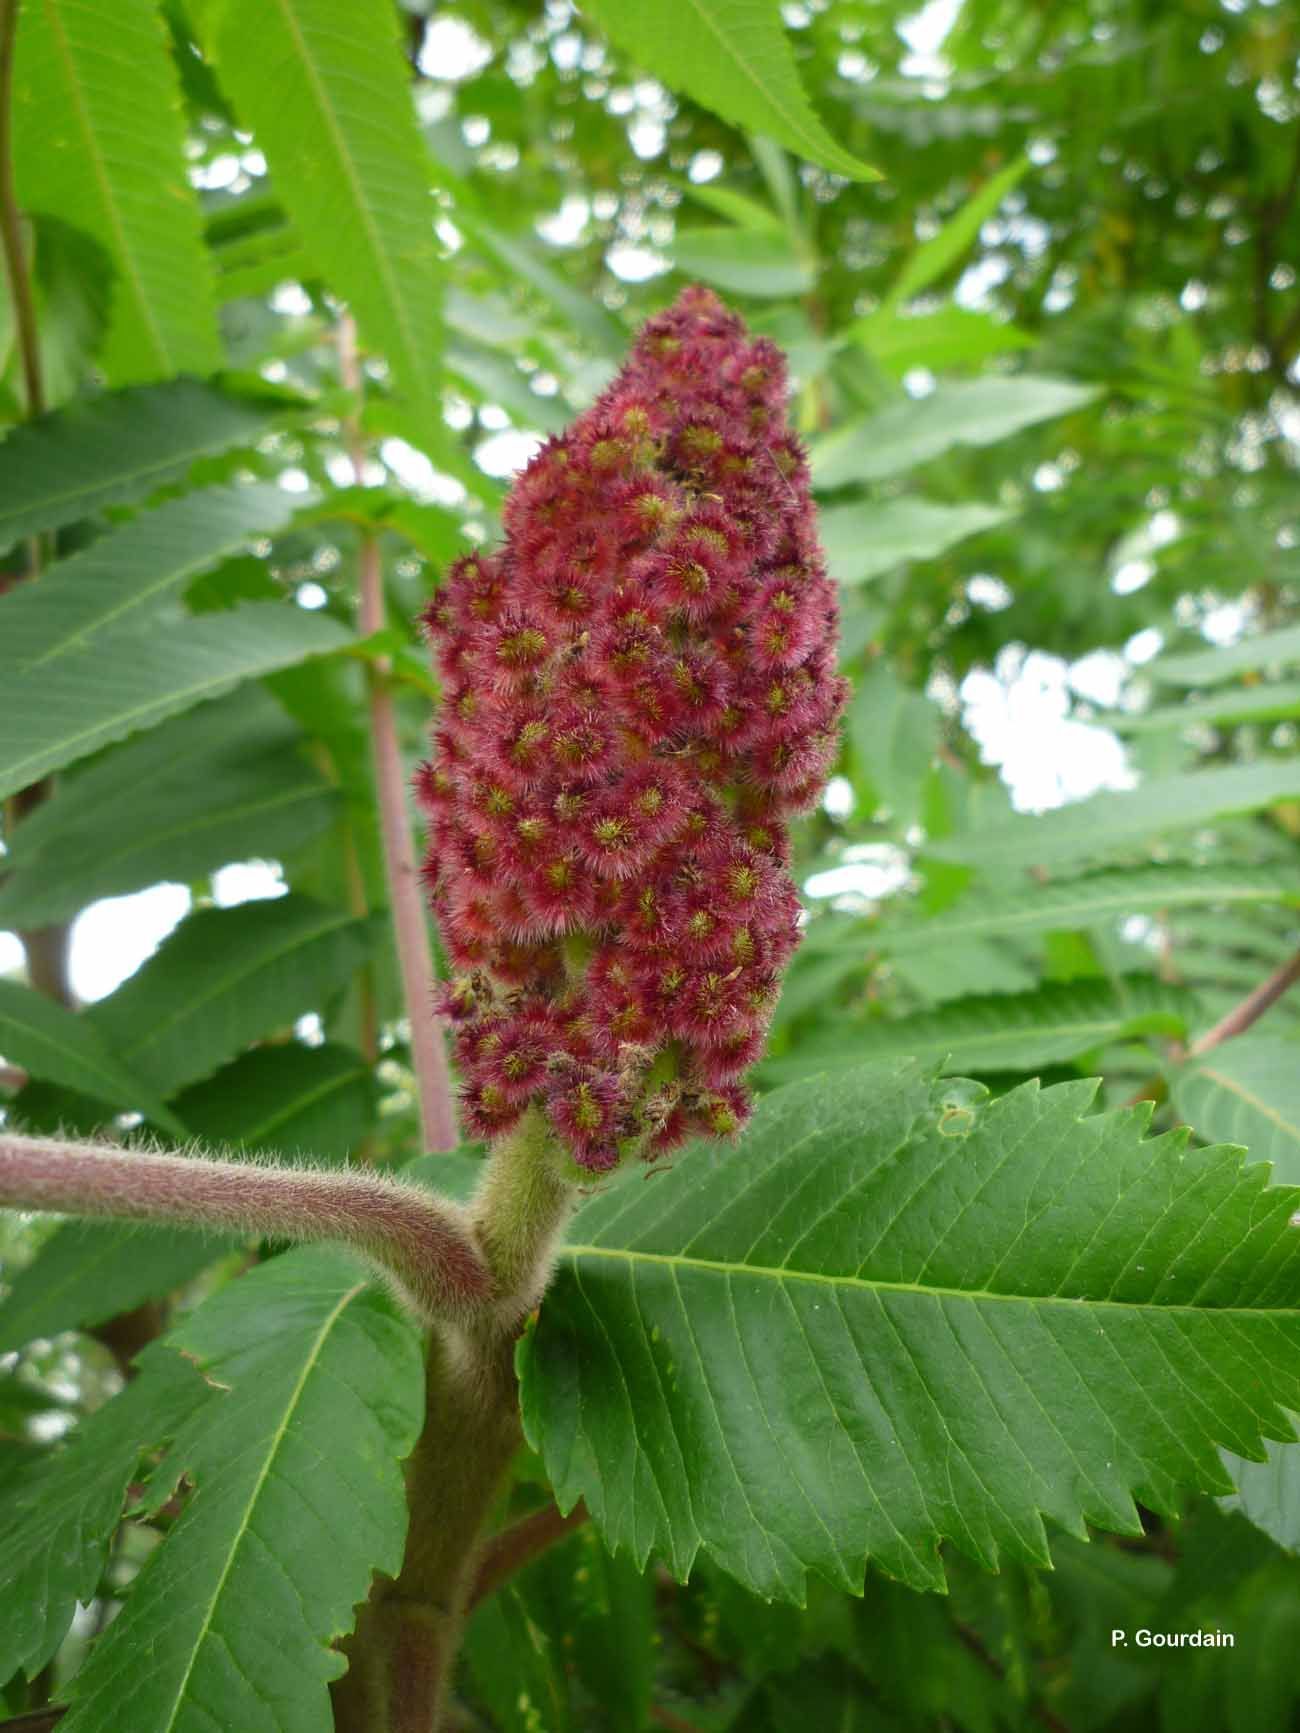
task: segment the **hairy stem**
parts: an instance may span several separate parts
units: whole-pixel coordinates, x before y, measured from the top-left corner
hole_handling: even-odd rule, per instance
[[[1246,1031],[1300,979],[1300,951],[1281,966],[1237,1005],[1217,1024],[1190,1046],[1190,1055],[1199,1055]]]
[[[434,1011],[435,978],[410,822],[394,706],[384,663],[366,663],[370,731],[374,757],[382,843],[408,1022],[424,1149],[450,1152],[459,1141],[442,1021]],[[385,612],[380,545],[376,536],[362,535],[359,558],[358,631],[366,638],[385,628]],[[339,326],[340,373],[344,384],[356,395],[363,385],[353,320],[346,315]],[[364,485],[365,451],[355,421],[345,427],[356,485]]]
[[[406,1303],[424,1320],[464,1318],[493,1301],[496,1285],[460,1210],[417,1187],[356,1170],[327,1171],[233,1162],[0,1134],[0,1206],[167,1224],[304,1241],[338,1240],[369,1258],[389,1277]]]
[[[349,1672],[333,1689],[337,1733],[439,1733],[463,1626],[482,1572],[479,1538],[521,1438],[513,1347],[522,1322],[545,1288],[573,1192],[560,1175],[558,1147],[536,1108],[493,1146],[468,1214],[472,1229],[494,1279],[494,1303],[464,1322],[435,1332],[428,1357],[428,1401],[425,1428],[407,1470],[409,1525],[403,1567],[396,1581],[378,1583],[347,1644]]]
[[[576,1193],[560,1171],[561,1150],[539,1106],[530,1107],[514,1128],[496,1141],[469,1209],[477,1241],[497,1283],[502,1327],[513,1331],[540,1301],[550,1277],[556,1245]]]
[[[344,1646],[349,1658],[349,1673],[334,1687],[335,1733],[436,1733],[441,1724],[469,1603],[479,1536],[520,1440],[510,1338],[497,1333],[491,1342],[480,1341],[470,1355],[435,1337],[428,1361],[428,1404],[425,1429],[406,1467],[410,1522],[402,1569],[396,1580],[380,1583],[359,1618],[354,1636]]]
[[[547,1505],[492,1536],[483,1548],[477,1566],[469,1598],[471,1609],[498,1589],[526,1564],[582,1526],[589,1518],[587,1507],[581,1500],[570,1513],[564,1516],[554,1504]]]

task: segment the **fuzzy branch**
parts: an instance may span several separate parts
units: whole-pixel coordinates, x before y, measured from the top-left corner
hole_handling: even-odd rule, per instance
[[[554,1504],[543,1507],[494,1535],[482,1547],[468,1599],[471,1608],[495,1592],[519,1570],[553,1545],[583,1525],[590,1516],[585,1503],[581,1502],[569,1513],[563,1516]]]
[[[391,1279],[403,1300],[425,1321],[472,1316],[494,1298],[496,1285],[461,1211],[422,1189],[354,1169],[336,1171],[254,1164],[0,1134],[0,1206],[254,1234],[297,1241],[339,1241],[368,1257]]]
[[[435,979],[410,822],[393,699],[384,667],[367,664],[368,703],[383,851],[407,1016],[425,1151],[452,1151],[458,1143],[455,1109],[441,1020],[434,1011]],[[359,559],[358,629],[364,638],[384,629],[385,613],[380,546],[375,535],[362,535]],[[363,383],[353,319],[346,315],[339,326],[340,375],[346,387],[359,396]],[[356,486],[364,486],[365,454],[357,425],[349,420],[344,427]]]
[[[1228,1013],[1222,1020],[1192,1044],[1190,1050],[1191,1055],[1200,1055],[1247,1030],[1300,979],[1300,951],[1281,966]]]

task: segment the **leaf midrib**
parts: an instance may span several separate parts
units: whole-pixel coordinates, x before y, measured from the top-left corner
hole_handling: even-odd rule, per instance
[[[342,1091],[368,1075],[366,1066],[358,1065],[330,1077],[296,1095],[256,1125],[239,1135],[238,1141],[242,1146],[261,1142],[285,1123],[328,1098],[332,1094]]]
[[[687,4],[696,15],[707,33],[712,36],[724,55],[738,65],[765,102],[777,113],[796,135],[815,138],[821,130],[842,161],[854,161],[852,155],[839,147],[809,105],[809,116],[801,116],[797,111],[792,115],[786,107],[770,90],[740,49],[740,35],[729,38],[697,0],[685,0]],[[798,82],[799,74],[791,56],[793,75]]]
[[[218,455],[235,445],[253,430],[246,428],[236,433],[224,425],[214,437],[182,449],[179,455],[155,456],[131,469],[119,469],[89,485],[83,479],[70,487],[25,498],[20,505],[0,513],[0,535],[8,535],[10,522],[29,520],[33,511],[58,513],[69,501],[90,500],[87,511],[134,493],[148,494],[150,483],[159,486],[179,470],[182,474],[202,457]],[[111,415],[79,415],[74,430],[77,434],[88,435],[92,447],[102,440],[106,420],[108,436],[116,432]],[[67,410],[55,411],[47,421],[27,424],[33,433],[48,437],[52,423],[57,430],[71,409],[83,409],[88,406],[74,402]],[[161,387],[174,396],[178,386],[199,387],[205,396],[210,394],[201,382],[181,375]],[[254,408],[253,402],[241,404],[237,398],[219,398],[222,408]],[[70,466],[64,461],[52,466],[64,471]],[[75,454],[84,457],[87,447]]]
[[[901,924],[870,936],[884,950],[947,940],[1045,927],[1047,914],[1064,926],[1119,913],[1136,912],[1143,902],[1152,906],[1193,907],[1215,902],[1284,903],[1300,902],[1300,878],[1287,889],[1273,876],[1253,882],[1244,876],[1226,884],[1221,879],[1203,888],[1191,880],[1172,886],[1158,886],[1136,873],[1130,883],[1107,885],[1100,896],[1088,901],[1081,897],[1050,905],[1046,911],[1035,907],[1032,899],[1017,906],[986,905],[981,909],[972,909],[964,920],[938,918],[932,922]]]
[[[294,953],[355,924],[357,918],[347,912],[330,913],[330,919],[316,922],[309,930],[292,934],[288,942],[274,949],[261,951],[251,960],[237,964],[233,972],[222,976],[203,994],[186,1000],[167,1020],[156,1024],[145,1037],[121,1050],[131,1059],[146,1052],[160,1039],[237,986],[241,985]]]
[[[1173,1017],[1175,1012],[1158,1008],[1132,1011],[1117,1005],[1111,1014],[1073,1022],[1042,1022],[1027,1014],[1024,1021],[993,1030],[972,1027],[966,1030],[955,1024],[933,1033],[916,1030],[917,1052],[949,1050],[975,1045],[981,1048],[1020,1044],[1029,1036],[1044,1040],[1107,1034],[1110,1030],[1121,1031],[1131,1023],[1152,1016]],[[891,1047],[896,1036],[892,1033],[902,1024],[884,1020],[877,1023],[863,1022],[862,1033],[868,1036],[891,1036]],[[838,1054],[851,1058],[863,1052],[862,1044],[854,1041],[826,1050],[827,1055]]]
[[[59,53],[65,64],[65,74],[76,111],[86,157],[99,188],[104,212],[117,242],[118,259],[131,282],[135,301],[143,323],[149,332],[150,345],[164,372],[174,374],[177,370],[140,278],[138,264],[127,242],[126,233],[97,144],[97,136],[76,71],[75,62],[57,5],[47,4],[46,12]]]
[[[157,692],[147,701],[101,718],[77,731],[65,733],[10,766],[5,776],[19,775],[23,782],[30,779],[28,767],[41,765],[52,749],[63,764],[89,751],[82,743],[94,740],[107,729],[116,731],[109,737],[115,739],[142,728],[141,719],[174,703],[183,708],[193,696],[195,703],[205,694],[217,696],[223,688],[236,686],[265,668],[260,658],[241,668],[226,668],[184,685],[175,685]],[[167,636],[174,654],[200,647],[213,648],[209,632],[192,630],[209,620],[235,617],[254,608],[266,607],[289,614],[283,603],[249,603],[245,609],[235,609],[233,616],[204,616],[186,621]],[[320,655],[340,646],[323,644],[317,649],[306,648],[304,656]],[[287,646],[272,646],[276,655]]]
[[[311,783],[298,783],[269,795],[201,814],[182,824],[136,836],[114,853],[96,856],[95,873],[101,877],[104,871],[130,861],[141,853],[177,839],[199,835],[233,821],[247,820],[261,813],[288,808],[299,802],[325,796],[334,797],[336,793],[324,780]],[[21,859],[0,888],[0,915],[4,912],[5,894],[25,868]]]
[[[1291,1139],[1300,1142],[1300,1127],[1285,1117],[1241,1083],[1206,1065],[1197,1067],[1197,1074],[1212,1081],[1229,1093],[1237,1097],[1265,1118],[1271,1120]]]
[[[580,1243],[563,1246],[561,1260],[575,1262],[582,1258],[660,1265],[673,1270],[690,1269],[726,1276],[750,1275],[782,1282],[799,1282],[834,1288],[852,1288],[874,1293],[908,1293],[930,1298],[952,1298],[969,1301],[997,1301],[1039,1307],[1047,1304],[1065,1307],[1109,1308],[1130,1313],[1189,1314],[1194,1317],[1217,1316],[1300,1320],[1300,1300],[1295,1307],[1220,1306],[1116,1300],[1058,1295],[1028,1295],[841,1275],[833,1275],[781,1267],[611,1247]]]
[[[405,369],[418,398],[426,397],[423,380],[415,365],[420,352],[414,331],[409,327],[406,305],[398,290],[388,255],[374,222],[353,158],[322,79],[298,20],[287,0],[274,0],[297,46],[300,62],[315,92],[320,113],[333,142],[338,159],[352,191],[355,206],[366,234],[373,262],[382,281],[404,345],[409,369]]]
[[[0,1007],[0,1027],[7,1022],[43,1048],[111,1086],[113,1092],[103,1099],[111,1101],[125,1101],[121,1091],[131,1084],[131,1098],[139,1093],[128,1074],[117,1074],[111,1052],[89,1053],[64,1044],[62,1040],[35,1024],[24,1020],[21,1015]],[[103,1046],[102,1036],[83,1025],[79,1025],[93,1047]]]
[[[251,1523],[254,1510],[310,1375],[315,1368],[325,1341],[345,1309],[369,1284],[360,1281],[344,1293],[322,1322],[271,1439],[236,1532],[230,1542],[222,1568],[191,1650],[184,1673],[178,1684],[168,1720],[158,1733],[169,1733],[175,1726],[198,1655],[207,1638],[235,1558]]]

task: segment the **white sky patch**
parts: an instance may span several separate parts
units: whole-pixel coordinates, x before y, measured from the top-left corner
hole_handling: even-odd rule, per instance
[[[1097,649],[1069,666],[1069,684],[1079,696],[1104,708],[1114,708],[1119,705],[1122,692],[1130,673],[1130,667],[1123,657],[1110,650]]]
[[[563,200],[558,212],[535,222],[536,232],[544,239],[555,246],[564,247],[575,245],[582,239],[591,215],[591,205],[588,199],[579,195],[568,195]]]
[[[697,152],[692,159],[688,172],[689,178],[693,183],[700,184],[706,183],[716,178],[722,171],[725,165],[724,160],[719,152],[710,149]]]
[[[437,470],[426,455],[399,438],[388,438],[381,443],[380,454],[384,462],[401,483],[421,502],[452,506],[462,504],[468,495],[463,484]]]
[[[830,816],[842,818],[850,814],[854,805],[854,792],[851,782],[843,776],[834,776],[829,781],[822,798],[822,807]]]
[[[282,870],[277,863],[262,861],[251,861],[231,864],[218,870],[212,877],[213,899],[218,907],[229,908],[251,901],[276,899],[287,894],[288,888],[283,879]]]
[[[179,884],[163,884],[128,896],[102,900],[89,906],[74,922],[71,937],[69,967],[72,989],[79,1000],[90,1003],[105,997],[138,969],[188,912],[191,902],[189,891]]]
[[[960,307],[982,311],[988,307],[991,294],[1010,274],[1010,264],[1004,259],[995,256],[985,258],[968,267],[963,273],[954,291],[954,299]]]
[[[1153,659],[1163,647],[1164,641],[1163,635],[1156,627],[1148,627],[1138,632],[1126,643],[1124,653],[1126,659],[1132,666],[1140,666]]]
[[[644,282],[669,270],[668,261],[651,249],[629,243],[617,243],[606,253],[606,262],[612,273],[622,281],[631,282]]]
[[[911,51],[901,62],[900,69],[906,77],[941,79],[949,73],[950,67],[939,51],[951,30],[961,8],[962,0],[928,0],[927,4],[918,12],[903,20],[897,26],[897,33]]]
[[[493,434],[476,448],[474,455],[478,467],[494,478],[503,479],[523,469],[544,443],[540,436],[509,429]]]
[[[808,897],[816,899],[830,898],[854,906],[861,902],[875,902],[894,894],[907,883],[910,871],[909,857],[904,850],[893,844],[859,844],[846,850],[843,864],[809,876],[802,888]]]
[[[665,123],[658,118],[641,115],[628,127],[628,138],[634,152],[639,159],[650,160],[662,152],[666,144],[667,132]]]
[[[440,15],[427,27],[418,60],[418,68],[425,76],[445,81],[461,81],[472,77],[485,68],[492,58],[492,48],[464,20],[454,15]]]
[[[1112,574],[1110,586],[1113,592],[1118,595],[1125,595],[1133,593],[1144,587],[1155,574],[1156,568],[1150,560],[1143,558],[1124,560]]]
[[[1206,614],[1201,624],[1202,633],[1211,642],[1220,646],[1231,644],[1241,637],[1246,623],[1248,610],[1241,602],[1228,602],[1213,608]]]
[[[1000,674],[980,669],[968,673],[961,686],[965,725],[979,745],[982,762],[998,766],[1017,810],[1041,811],[1109,789],[1127,789],[1136,785],[1122,743],[1112,731],[1071,718],[1070,671],[1064,660],[1034,650],[1019,663],[1019,655],[999,657],[1004,666]]]
[[[276,286],[269,298],[270,305],[273,311],[284,316],[303,317],[310,313],[312,308],[311,299],[298,282],[286,281]]]

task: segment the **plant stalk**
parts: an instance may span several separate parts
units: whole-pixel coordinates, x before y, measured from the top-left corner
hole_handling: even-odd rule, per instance
[[[409,1528],[402,1570],[396,1580],[377,1583],[345,1648],[349,1672],[333,1686],[336,1733],[440,1733],[463,1627],[485,1567],[481,1534],[521,1438],[514,1364],[514,1344],[527,1314],[544,1290],[553,1265],[555,1247],[575,1193],[561,1176],[559,1147],[536,1107],[493,1146],[468,1216],[495,1283],[495,1302],[465,1322],[435,1329],[427,1360],[428,1398],[424,1431],[407,1467]]]
[[[221,1160],[0,1134],[0,1206],[182,1226],[302,1241],[339,1241],[374,1261],[391,1281],[401,1299],[424,1321],[466,1317],[495,1303],[497,1286],[461,1211],[420,1188],[357,1169],[319,1170]]]
[[[530,1514],[492,1537],[481,1551],[469,1598],[471,1611],[481,1600],[488,1598],[522,1567],[585,1524],[590,1517],[585,1502],[580,1501],[566,1516],[552,1503]]]
[[[1236,1006],[1217,1024],[1191,1045],[1189,1051],[1192,1056],[1200,1055],[1245,1032],[1300,979],[1300,951],[1276,970]]]
[[[406,806],[406,789],[387,663],[382,660],[366,664],[368,703],[384,859],[405,999],[424,1150],[451,1151],[459,1142],[443,1024],[433,1008],[436,983],[411,828]],[[379,538],[363,533],[359,554],[358,632],[364,638],[383,630],[386,620]],[[338,337],[341,380],[358,397],[363,385],[354,320],[346,314],[340,323]],[[356,486],[364,486],[365,451],[355,419],[347,421],[345,431]]]

